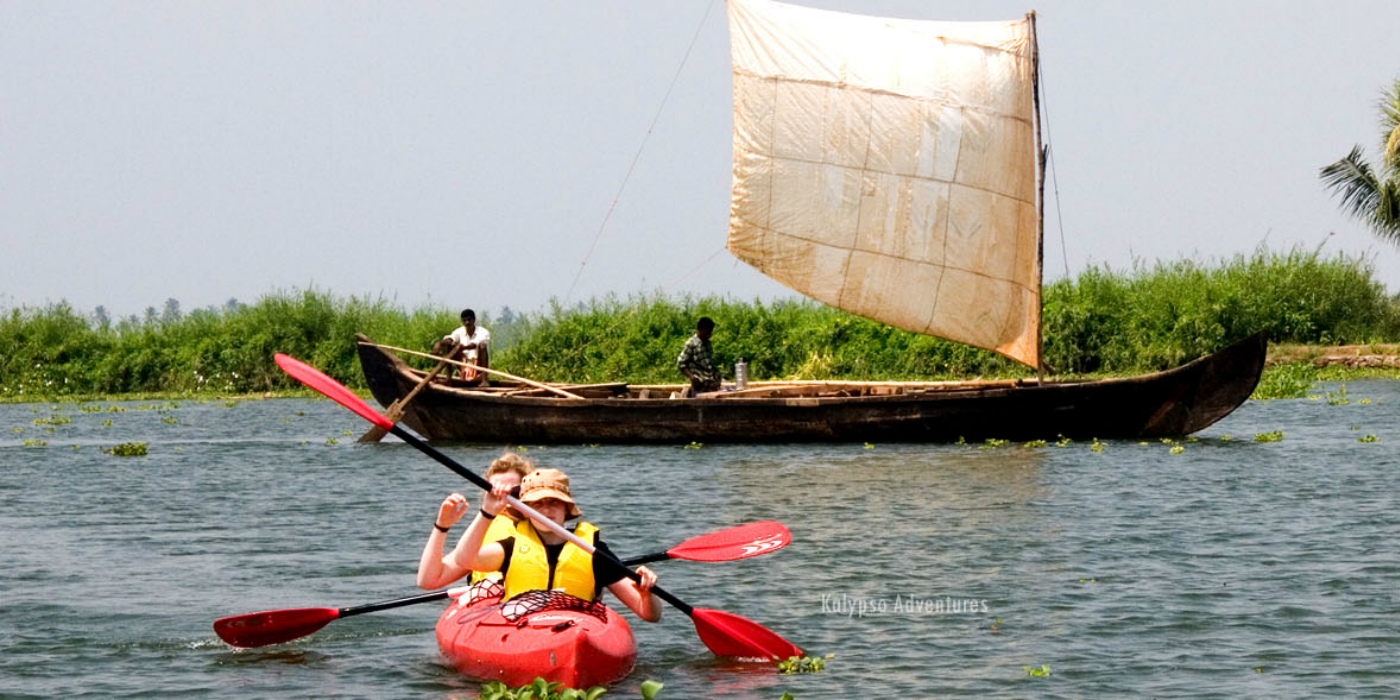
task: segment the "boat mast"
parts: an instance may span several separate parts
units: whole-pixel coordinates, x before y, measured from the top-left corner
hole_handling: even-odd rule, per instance
[[[1039,85],[1039,64],[1038,43],[1036,31],[1036,13],[1032,11],[1027,14],[1030,31],[1032,57],[1032,83],[1035,118],[1034,129],[1036,135],[1038,192],[1036,205],[1037,215],[1037,264],[1039,304],[1037,310],[1037,378],[1039,383],[1044,383],[1044,373],[1046,365],[1043,355],[1043,307],[1044,281],[1043,266],[1044,230],[1044,208],[1045,168],[1047,157],[1047,151],[1042,142]]]

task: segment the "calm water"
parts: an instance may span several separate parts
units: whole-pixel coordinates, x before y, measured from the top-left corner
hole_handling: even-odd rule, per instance
[[[761,519],[778,519],[794,532],[794,544],[773,555],[725,565],[675,561],[658,565],[664,586],[694,605],[733,612],[769,626],[813,653],[837,655],[822,675],[790,676],[722,663],[709,655],[686,617],[670,609],[661,625],[638,623],[639,669],[607,697],[633,698],[646,677],[666,683],[661,698],[892,697],[1395,697],[1400,690],[1400,382],[1347,384],[1348,406],[1320,399],[1250,403],[1173,455],[1168,444],[1109,441],[1099,453],[1082,441],[1064,447],[874,446],[529,447],[527,456],[570,472],[586,512],[620,554],[652,552],[709,530]],[[443,495],[469,485],[404,444],[355,445],[366,423],[328,401],[278,400],[240,403],[123,404],[123,413],[46,405],[0,405],[0,696],[7,698],[303,697],[469,699],[479,686],[442,665],[431,632],[439,607],[429,604],[340,620],[308,639],[261,650],[235,650],[216,640],[210,622],[223,615],[290,607],[339,607],[411,595],[418,553]],[[453,447],[447,451],[470,466],[484,466],[502,446]],[[145,458],[113,458],[99,449],[135,439],[150,443]],[[1252,436],[1279,429],[1280,442],[1255,443]],[[1053,675],[1033,678],[1022,667],[1044,665]],[[72,422],[34,425],[55,415]]]

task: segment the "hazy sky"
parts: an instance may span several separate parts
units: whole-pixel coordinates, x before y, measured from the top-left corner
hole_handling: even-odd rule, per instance
[[[68,301],[84,312],[100,305],[123,317],[177,298],[185,310],[307,287],[343,295],[381,296],[399,305],[538,310],[549,300],[651,291],[772,298],[792,294],[723,252],[729,207],[731,98],[726,17],[721,0],[614,0],[398,2],[54,2],[0,1],[0,308]],[[1097,262],[1125,268],[1134,259],[1217,258],[1250,251],[1261,244],[1373,255],[1379,279],[1400,292],[1400,253],[1343,216],[1318,181],[1317,170],[1360,144],[1378,160],[1378,98],[1400,71],[1400,3],[1395,0],[1089,2],[1082,0],[803,0],[810,6],[888,16],[946,20],[1013,19],[1037,10],[1053,171],[1047,190],[1046,277],[1053,280]],[[679,69],[679,78],[600,238],[598,232]]]

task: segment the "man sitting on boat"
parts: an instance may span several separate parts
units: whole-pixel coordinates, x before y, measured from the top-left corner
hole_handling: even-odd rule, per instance
[[[441,504],[431,533],[422,553],[417,578],[417,585],[428,590],[444,587],[470,574],[472,586],[469,601],[501,595],[500,572],[478,572],[456,566],[454,562],[465,541],[465,534],[458,542],[455,548],[444,557],[443,550],[448,530],[467,513],[468,501],[461,493],[451,493]],[[518,453],[506,453],[492,462],[484,474],[492,486],[500,486],[508,491],[518,486],[524,477],[536,469],[533,463]],[[505,511],[492,520],[483,541],[488,544],[512,536],[518,521],[524,517],[508,506]]]
[[[560,591],[586,601],[596,601],[605,587],[642,619],[655,623],[661,619],[661,605],[651,591],[657,579],[656,574],[643,565],[637,569],[641,582],[634,582],[606,557],[593,555],[540,524],[537,528],[530,518],[518,523],[512,535],[497,542],[484,543],[484,537],[493,519],[505,510],[509,488],[495,484],[456,549],[446,558],[452,567],[487,572],[503,572],[504,602],[531,590]],[[521,481],[519,500],[560,526],[582,514],[570,494],[569,478],[562,472],[553,468],[533,471]],[[598,536],[598,528],[582,521],[573,530],[574,534],[590,544],[600,553],[612,554]]]
[[[443,356],[485,368],[489,368],[489,330],[476,325],[475,311],[469,308],[460,312],[461,326],[435,343],[432,350],[435,355]],[[479,385],[487,383],[485,373],[473,368],[460,367],[460,377],[470,385]]]
[[[721,384],[720,376],[713,363],[710,339],[715,323],[708,317],[701,317],[697,323],[696,333],[687,340],[677,360],[678,369],[690,380],[691,386],[683,396],[692,397],[704,392],[719,391]]]

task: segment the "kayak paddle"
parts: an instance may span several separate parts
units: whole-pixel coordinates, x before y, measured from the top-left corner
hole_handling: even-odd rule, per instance
[[[214,622],[214,630],[221,639],[232,646],[248,648],[278,644],[312,634],[336,619],[367,613],[458,597],[467,591],[470,587],[458,587],[432,593],[345,608],[300,608],[257,612],[222,618]],[[623,560],[627,566],[673,558],[712,562],[738,560],[776,551],[790,542],[790,532],[780,523],[765,521],[738,526],[692,538],[666,551]]]
[[[702,641],[715,655],[750,658],[781,659],[803,655],[800,648],[759,624],[736,615],[720,611],[693,607],[658,586],[653,586],[650,591],[691,618]],[[374,424],[383,428],[487,492],[493,489],[489,482],[379,413],[350,390],[310,365],[279,352],[274,358],[278,366],[297,380],[349,409]],[[507,496],[506,501],[519,512],[546,526],[550,530],[592,554],[596,551],[593,546],[542,515],[513,496]],[[635,583],[641,577],[612,557],[607,558],[623,569]]]
[[[248,648],[278,644],[309,635],[321,629],[334,620],[355,615],[457,597],[467,592],[470,587],[460,587],[422,595],[346,608],[300,608],[259,612],[221,618],[213,623],[214,630],[221,639],[232,646]]]
[[[414,388],[406,395],[392,403],[386,410],[386,416],[396,422],[401,419],[405,408],[433,379],[448,363],[448,358],[442,358],[432,370],[424,376]],[[378,443],[388,432],[377,425],[372,425],[368,431],[357,440],[357,442],[368,443]]]
[[[623,564],[629,567],[647,563],[675,559],[708,562],[734,561],[777,551],[791,542],[791,533],[780,523],[772,521],[762,521],[739,526],[692,538],[668,550],[622,560]]]

